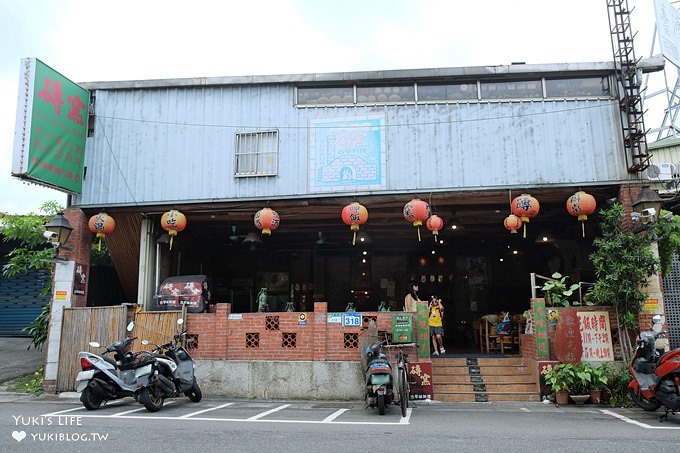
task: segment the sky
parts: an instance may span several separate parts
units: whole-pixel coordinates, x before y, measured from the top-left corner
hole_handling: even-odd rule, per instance
[[[289,74],[500,65],[522,62],[533,64],[613,61],[607,0],[482,0],[475,2],[456,0],[192,0],[95,1],[91,0],[0,0],[0,96],[6,101],[0,104],[0,212],[15,214],[37,213],[42,203],[54,200],[66,206],[66,194],[11,177],[20,62],[21,58],[36,57],[74,82],[252,75]],[[632,28],[636,31],[635,50],[636,58],[648,58],[653,52],[654,12],[653,0],[628,0]]]

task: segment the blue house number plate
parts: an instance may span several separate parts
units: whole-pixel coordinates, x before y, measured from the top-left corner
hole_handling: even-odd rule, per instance
[[[361,313],[343,313],[343,327],[361,327],[362,323],[362,318]]]

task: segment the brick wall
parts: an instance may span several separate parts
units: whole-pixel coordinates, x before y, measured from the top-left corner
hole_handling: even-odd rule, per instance
[[[380,340],[392,334],[392,314],[406,314],[402,312],[362,312],[362,326],[344,327],[342,322],[327,322],[327,302],[314,302],[314,312],[276,312],[231,314],[231,304],[217,304],[215,312],[209,313],[195,313],[187,315],[188,338],[196,340],[192,355],[195,359],[220,360],[265,360],[288,361],[357,361],[361,359],[361,345],[366,342],[366,331],[371,320],[375,320]],[[406,348],[405,352],[415,358],[416,354],[415,348]],[[417,338],[415,319],[413,325],[413,339]]]

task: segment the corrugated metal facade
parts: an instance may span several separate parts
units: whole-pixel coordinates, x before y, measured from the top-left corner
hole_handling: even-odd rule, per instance
[[[629,180],[622,144],[618,103],[616,99],[544,99],[532,101],[340,106],[301,108],[294,106],[295,82],[114,89],[96,89],[95,137],[89,139],[86,154],[86,172],[82,195],[73,197],[74,206],[97,207],[131,204],[137,205],[245,199],[301,198],[315,195],[309,191],[309,171],[310,121],[318,119],[357,118],[368,114],[384,116],[387,159],[385,189],[370,193],[457,190],[477,190],[491,188],[605,184]],[[279,135],[278,175],[273,177],[234,177],[234,146],[236,133],[277,128]]]

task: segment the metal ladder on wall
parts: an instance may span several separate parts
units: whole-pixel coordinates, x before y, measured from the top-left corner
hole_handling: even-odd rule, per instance
[[[608,0],[609,21],[612,41],[612,48],[615,62],[619,72],[617,79],[621,92],[620,105],[624,147],[626,154],[626,161],[629,173],[641,172],[649,167],[652,155],[648,153],[646,138],[646,130],[644,125],[642,99],[640,93],[642,71],[637,68],[638,61],[635,57],[633,42],[634,34],[631,27],[630,18],[630,12],[627,0]]]

